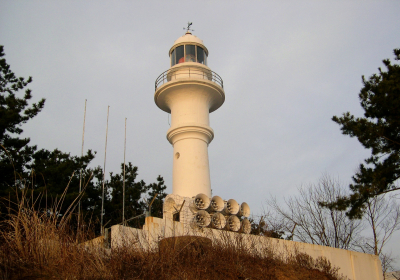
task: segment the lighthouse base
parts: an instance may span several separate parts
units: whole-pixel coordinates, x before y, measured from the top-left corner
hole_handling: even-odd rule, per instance
[[[188,243],[187,240],[200,240],[201,245],[192,247],[202,253],[201,246],[212,246],[214,245],[239,248],[247,250],[262,257],[266,257],[271,251],[284,257],[292,256],[297,253],[305,253],[315,259],[319,257],[325,257],[334,266],[340,268],[339,273],[340,273],[352,280],[368,280],[383,279],[381,264],[378,256],[357,252],[329,247],[292,241],[234,232],[209,228],[195,228],[190,226],[190,221],[193,216],[185,202],[182,207],[183,201],[190,199],[174,195],[168,195],[165,201],[164,208],[164,215],[163,219],[152,217],[146,217],[145,224],[142,229],[133,228],[120,225],[111,226],[111,250],[121,248],[129,248],[142,251],[150,251],[156,252],[172,244]],[[183,208],[178,218],[176,214],[179,206]],[[171,240],[175,242],[171,244]]]

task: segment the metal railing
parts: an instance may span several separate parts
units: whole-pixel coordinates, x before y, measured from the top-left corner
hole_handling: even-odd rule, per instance
[[[217,84],[223,88],[223,80],[218,74],[213,71],[206,69],[194,66],[188,66],[184,67],[181,67],[164,71],[163,73],[159,75],[155,82],[155,91],[160,86],[170,81],[190,78],[197,79],[201,79],[208,80]]]

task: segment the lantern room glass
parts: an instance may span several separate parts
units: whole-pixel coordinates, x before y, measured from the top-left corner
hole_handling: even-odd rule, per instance
[[[171,66],[174,66],[176,64],[176,60],[175,51],[174,49],[171,54]]]
[[[186,45],[182,45],[177,47],[172,51],[170,56],[171,60],[171,67],[177,64],[185,62],[197,62],[201,64],[207,65],[207,53],[202,47],[194,45],[188,45],[190,44]]]
[[[204,51],[203,48],[202,48],[198,46],[197,47],[197,62],[202,64],[206,64],[205,61],[205,56],[206,56]]]
[[[194,45],[185,45],[185,62],[196,62],[196,50]]]
[[[184,61],[184,46],[179,46],[175,49],[176,53],[176,64],[183,63]]]

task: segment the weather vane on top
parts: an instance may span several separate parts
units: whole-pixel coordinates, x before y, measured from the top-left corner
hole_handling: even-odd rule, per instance
[[[187,28],[182,28],[185,30],[186,29],[187,32],[193,31],[195,30],[191,29],[190,28],[193,23],[192,22],[188,22],[188,24]]]

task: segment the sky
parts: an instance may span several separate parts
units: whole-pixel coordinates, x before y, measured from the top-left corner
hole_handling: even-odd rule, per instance
[[[106,172],[119,172],[124,155],[124,121],[127,117],[127,139],[126,160],[139,167],[139,178],[148,183],[155,182],[158,175],[164,176],[168,193],[172,192],[172,167],[173,149],[165,137],[169,127],[168,115],[154,104],[154,82],[159,75],[170,67],[168,52],[175,40],[182,36],[188,21],[193,22],[194,35],[202,39],[209,51],[208,66],[223,78],[226,99],[222,107],[210,114],[210,125],[216,134],[209,146],[210,173],[213,195],[248,203],[255,214],[262,215],[267,197],[273,196],[280,200],[288,196],[298,194],[299,187],[317,183],[324,174],[339,178],[344,185],[348,185],[359,164],[371,154],[357,140],[341,134],[339,126],[330,119],[348,111],[357,116],[364,114],[357,97],[362,85],[362,75],[368,77],[383,67],[382,60],[388,58],[393,59],[393,48],[400,48],[400,1],[393,1],[129,1],[37,1],[5,0],[0,2],[0,44],[4,45],[7,61],[17,76],[33,77],[31,88],[34,102],[46,97],[45,107],[40,114],[23,126],[25,136],[31,138],[31,143],[50,150],[57,148],[72,155],[80,155],[85,98],[87,103],[84,151],[91,149],[98,152],[92,166],[103,165],[105,145],[107,107],[110,106],[108,133]],[[391,240],[392,250],[400,252],[400,233]]]

